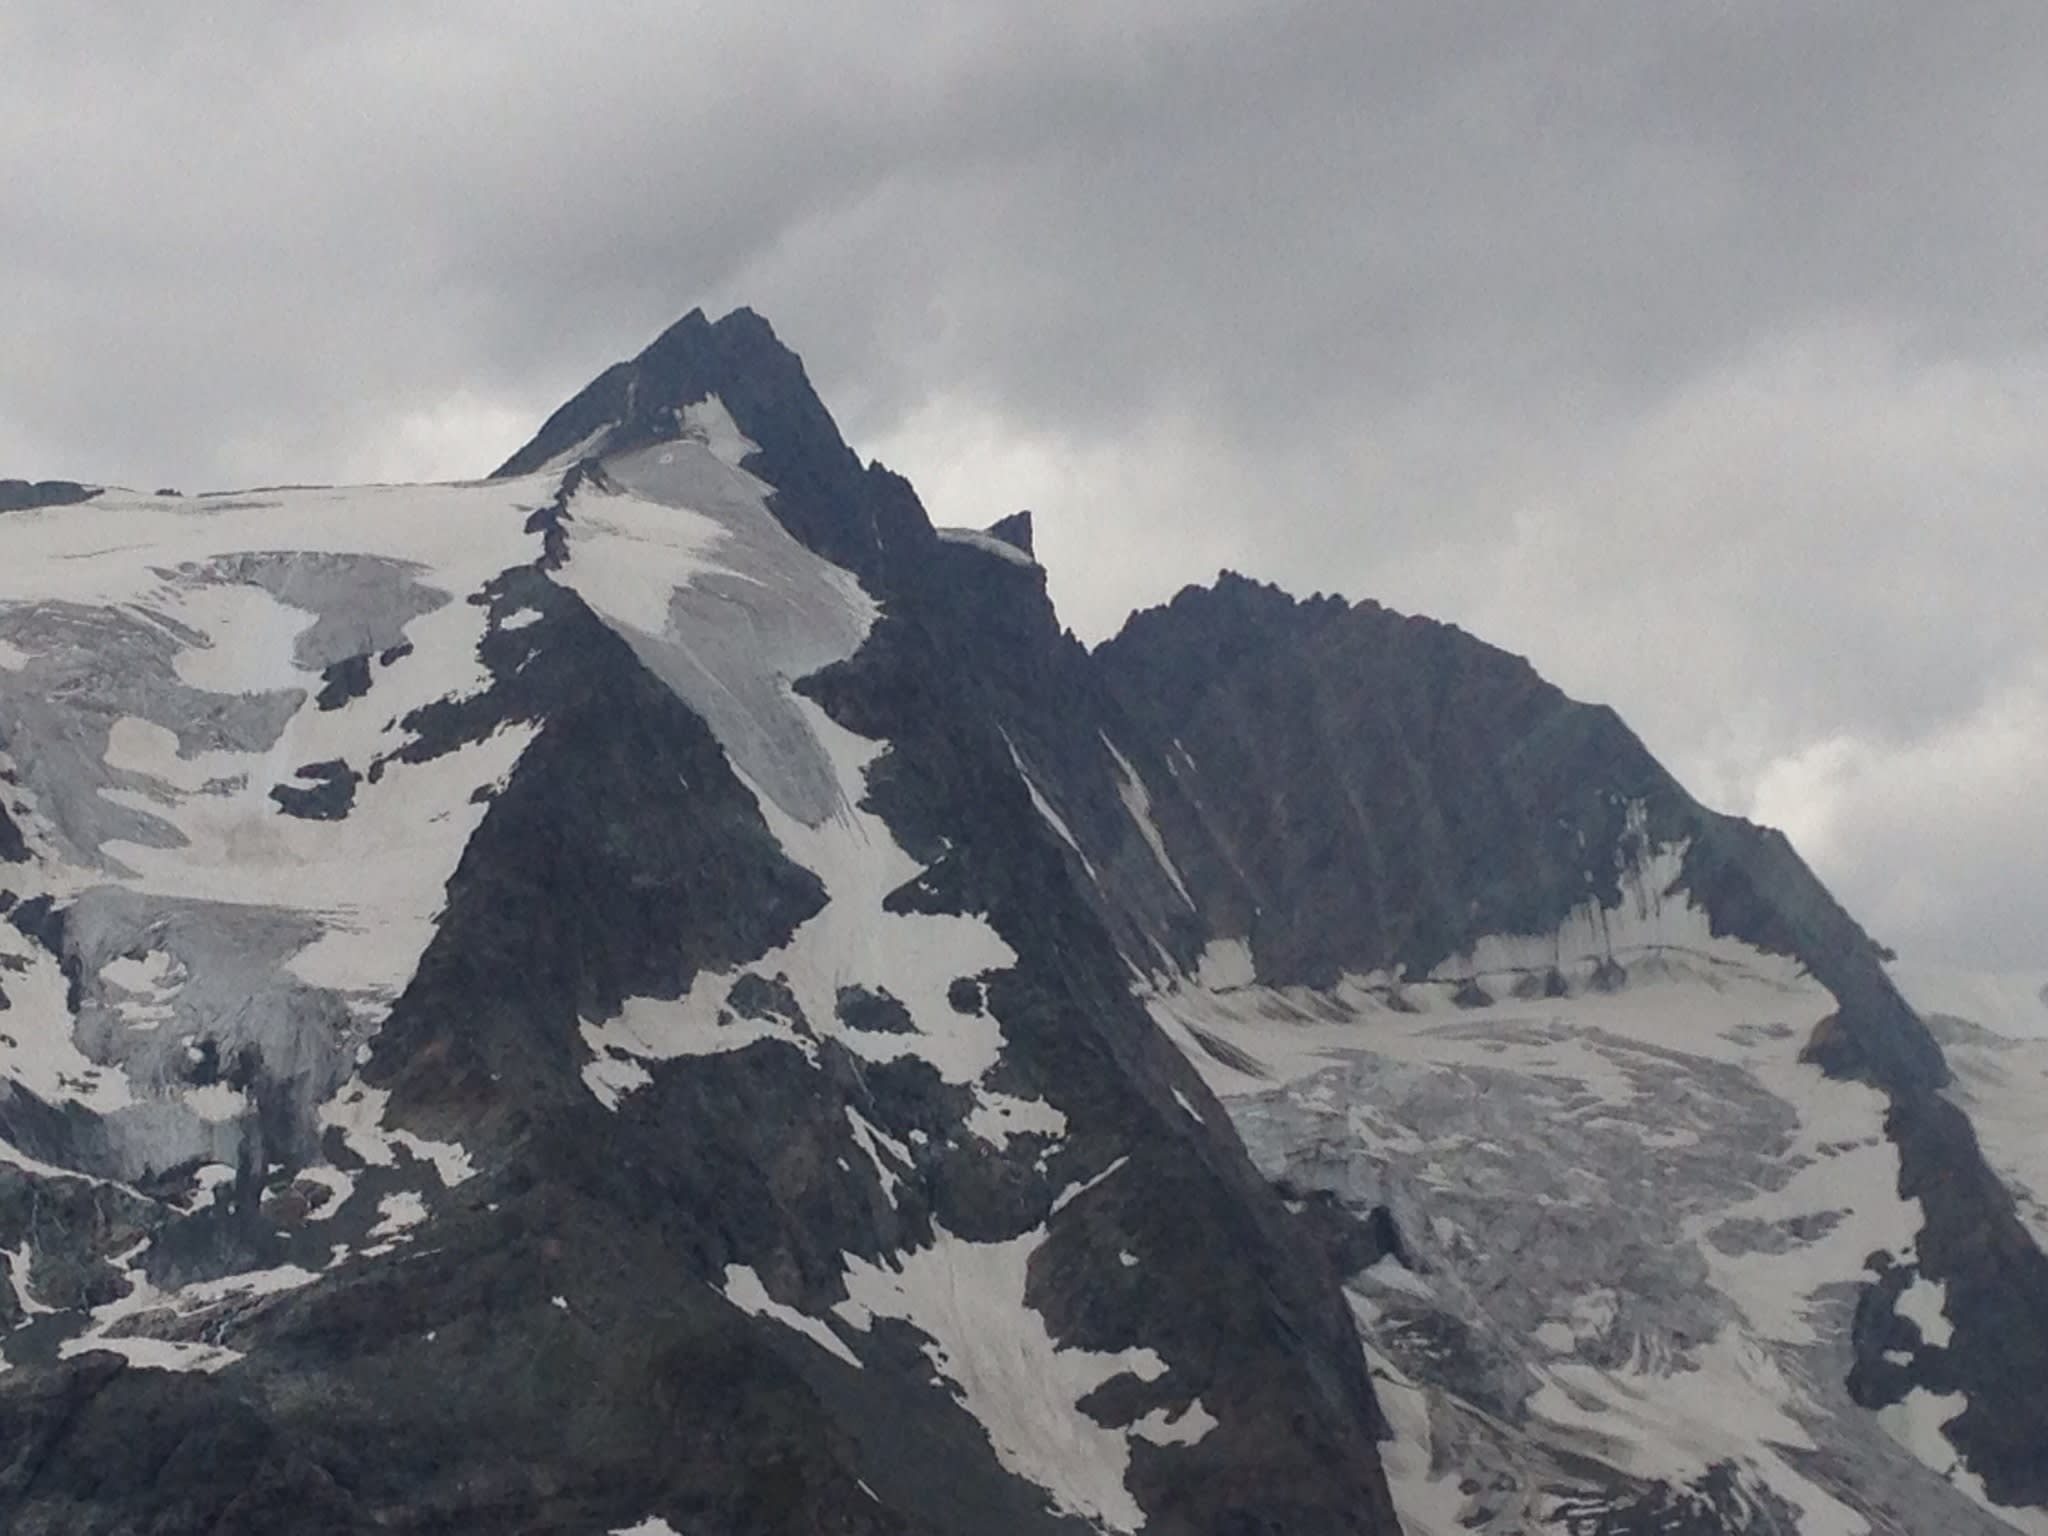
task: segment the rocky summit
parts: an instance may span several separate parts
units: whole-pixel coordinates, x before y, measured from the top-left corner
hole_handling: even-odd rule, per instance
[[[441,1533],[601,1536],[1382,1536],[2048,1532],[2048,1004],[2036,986],[1903,974],[1775,833],[1703,809],[1620,722],[1454,627],[1223,575],[1087,650],[1057,623],[1025,513],[980,530],[935,528],[907,482],[849,450],[790,350],[745,310],[685,319],[565,404],[494,477],[461,484],[156,496],[68,481],[0,482],[0,1527],[16,1536]]]

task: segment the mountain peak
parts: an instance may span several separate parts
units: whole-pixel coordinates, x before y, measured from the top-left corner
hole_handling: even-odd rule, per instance
[[[1032,513],[1027,509],[1009,515],[989,525],[984,531],[989,536],[1029,556],[1035,556]]]
[[[806,547],[883,585],[892,560],[915,555],[932,538],[929,522],[907,483],[875,466],[864,470],[812,386],[800,357],[780,341],[767,319],[743,306],[712,322],[700,307],[691,309],[633,358],[607,368],[548,418],[535,436],[493,474],[496,479],[566,468],[585,459],[611,458],[685,436],[687,408],[714,396],[752,447],[743,466],[772,488],[769,505],[776,518]]]
[[[858,468],[809,381],[800,358],[780,341],[765,318],[744,306],[713,322],[700,307],[691,309],[633,358],[606,369],[549,417],[533,438],[495,471],[494,479],[522,475],[568,460],[627,451],[679,436],[684,408],[716,394],[744,432],[767,453],[776,449],[839,461],[830,467],[849,472]]]

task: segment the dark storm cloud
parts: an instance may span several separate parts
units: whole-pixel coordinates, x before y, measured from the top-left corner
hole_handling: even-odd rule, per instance
[[[1029,500],[1068,617],[1090,635],[1221,565],[1436,612],[1523,652],[1579,693],[1611,699],[1712,799],[1786,820],[1888,939],[1970,959],[2035,964],[2048,901],[2048,824],[1990,791],[2043,752],[2042,432],[2048,380],[2039,273],[2048,212],[2048,79],[2032,4],[1359,5],[1355,3],[847,6],[455,3],[119,8],[28,2],[0,12],[1,471],[187,484],[480,472],[560,398],[692,304],[753,303],[802,351],[853,441],[914,475],[941,516],[983,522]]]

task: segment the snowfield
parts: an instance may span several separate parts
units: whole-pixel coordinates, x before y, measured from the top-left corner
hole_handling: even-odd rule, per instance
[[[134,1185],[166,1170],[191,1166],[190,1190],[161,1197],[172,1210],[200,1212],[218,1201],[256,1131],[257,1109],[241,1084],[252,1063],[293,1087],[298,1133],[310,1148],[329,1125],[342,1129],[349,1167],[315,1156],[303,1179],[327,1221],[349,1204],[362,1166],[414,1184],[367,1207],[383,1243],[405,1242],[438,1191],[468,1176],[464,1151],[383,1126],[383,1098],[354,1079],[435,931],[449,875],[534,732],[512,725],[476,742],[430,751],[406,722],[417,710],[491,687],[478,650],[490,624],[482,587],[540,552],[526,521],[553,489],[536,480],[493,484],[282,490],[175,499],[110,490],[82,504],[9,514],[0,528],[0,764],[7,810],[28,844],[29,864],[0,867],[13,922],[0,924],[0,983],[10,1004],[0,1036],[0,1078],[48,1104],[89,1110],[104,1129],[61,1168],[0,1143],[0,1160],[57,1175],[110,1180],[139,1200]],[[311,1281],[308,1270],[226,1278],[160,1295],[140,1270],[140,1251],[120,1261],[131,1285],[63,1349],[113,1348],[155,1368],[213,1370],[236,1357],[227,1347],[181,1339],[223,1303]],[[27,919],[60,902],[76,976],[60,969],[57,934]],[[17,1286],[31,1285],[38,1258],[24,1250],[8,1263]]]
[[[1900,1532],[2044,1532],[2048,1516],[1990,1506],[1939,1430],[1963,1403],[1912,1399],[1877,1416],[1848,1399],[1851,1311],[1868,1256],[1910,1266],[1922,1215],[1896,1193],[1899,1167],[1877,1091],[1829,1079],[1799,1056],[1835,999],[1794,964],[1709,933],[1705,917],[1674,887],[1684,850],[1668,847],[1641,861],[1618,909],[1583,909],[1553,935],[1497,937],[1423,977],[1360,976],[1326,992],[1262,987],[1243,944],[1213,944],[1196,976],[1149,990],[1151,1012],[1225,1103],[1260,1168],[1298,1196],[1325,1190],[1356,1213],[1387,1207],[1406,1250],[1353,1276],[1348,1288],[1383,1401],[1401,1437],[1386,1461],[1404,1519],[1415,1536],[1562,1528],[1567,1519],[1692,1518],[1829,1536]],[[1899,1303],[1932,1348],[1947,1338],[1941,1288],[1916,1279]]]

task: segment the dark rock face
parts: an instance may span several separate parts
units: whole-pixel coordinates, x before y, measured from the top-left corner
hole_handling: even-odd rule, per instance
[[[300,782],[276,785],[269,792],[285,814],[305,819],[338,821],[345,818],[354,802],[356,787],[362,777],[344,761],[331,760],[301,766],[294,776]]]
[[[1920,1273],[1945,1285],[1954,1336],[1942,1350],[1915,1350],[1913,1371],[1892,1381],[1852,1378],[1851,1389],[1874,1408],[1899,1400],[1912,1386],[1966,1394],[1968,1408],[1944,1431],[1986,1483],[1990,1496],[2006,1504],[2048,1504],[2048,1262],[2016,1215],[2012,1195],[1988,1168],[1968,1119],[1952,1102],[1929,1091],[1895,1093],[1887,1128],[1902,1153],[1901,1195],[1919,1199],[1928,1221],[1918,1245]],[[1879,1340],[1896,1323],[1895,1294],[1878,1291],[1876,1304],[1858,1318],[1860,1333]]]
[[[840,989],[838,1001],[838,1016],[848,1027],[860,1030],[893,1033],[909,1033],[916,1028],[902,1003],[887,993],[871,991],[863,987],[849,987]]]
[[[991,536],[1027,555],[1034,555],[1032,515],[1028,510],[1022,510],[999,520],[984,530]]]
[[[39,895],[9,904],[5,914],[7,922],[25,937],[29,938],[53,955],[60,956],[64,954],[65,921],[63,909],[49,895]]]
[[[339,661],[326,668],[322,675],[323,686],[316,697],[318,708],[329,711],[339,709],[351,700],[366,695],[372,683],[371,658],[366,654]]]
[[[1111,689],[1184,795],[1161,803],[1158,819],[1175,858],[1214,904],[1207,914],[1214,932],[1247,934],[1261,975],[1277,984],[1330,985],[1340,973],[1403,966],[1421,974],[1485,934],[1547,932],[1586,899],[1620,900],[1611,851],[1623,838],[1626,804],[1676,790],[1612,713],[1575,705],[1521,661],[1447,626],[1329,597],[1300,603],[1274,589],[1226,575],[1214,590],[1184,592],[1169,608],[1139,615],[1096,655]]]
[[[0,513],[79,504],[101,494],[100,488],[82,485],[75,482],[56,480],[33,482],[16,479],[0,479]]]
[[[23,834],[11,815],[5,803],[0,801],[0,863],[25,863],[29,856],[27,845]]]

